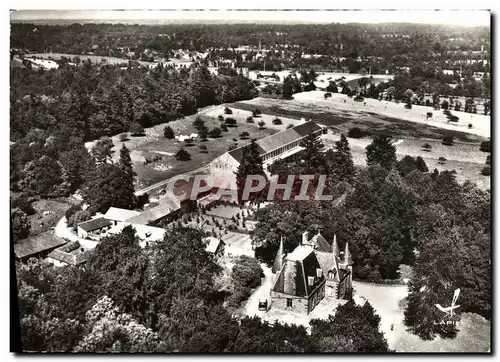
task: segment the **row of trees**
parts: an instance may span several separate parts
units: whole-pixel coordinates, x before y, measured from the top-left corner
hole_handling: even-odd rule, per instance
[[[351,302],[339,307],[335,315],[326,321],[312,321],[312,335],[307,334],[305,327],[278,323],[271,325],[256,318],[235,318],[223,306],[228,294],[217,290],[214,280],[221,271],[212,254],[206,252],[202,232],[192,229],[175,229],[162,240],[141,249],[133,228],[127,226],[121,234],[104,238],[96,248],[84,268],[67,267],[53,268],[33,259],[24,265],[16,265],[22,347],[26,351],[69,352],[187,352],[224,353],[345,352],[388,352],[388,346],[383,334],[378,331],[380,319],[368,303],[361,307]],[[259,272],[254,276],[244,275],[246,267],[242,264],[243,269],[233,268],[233,273],[242,285],[255,285],[254,279],[260,277]]]

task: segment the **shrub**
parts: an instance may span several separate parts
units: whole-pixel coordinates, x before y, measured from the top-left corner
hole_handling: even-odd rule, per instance
[[[482,169],[481,174],[484,176],[490,176],[491,174],[491,167],[489,166],[487,166]]]
[[[254,109],[253,111],[252,109],[252,113],[253,117],[259,117],[262,113],[260,109]]]
[[[194,143],[194,139],[192,138],[188,138],[184,140],[184,142],[186,145],[187,146],[192,146]]]
[[[224,113],[228,115],[229,115],[233,114],[232,110],[230,108],[226,107],[225,106]]]
[[[167,127],[164,127],[164,137],[168,139],[172,139],[176,137],[175,136],[173,129],[169,126],[165,126]]]
[[[220,127],[221,130],[225,132],[228,132],[228,128],[226,124],[222,124]]]
[[[119,135],[119,140],[122,142],[124,142],[128,140],[128,135],[127,133],[123,133]]]
[[[324,98],[326,99],[332,97],[332,93],[330,92],[328,92],[324,94]]]
[[[198,130],[203,127],[205,126],[205,121],[199,116],[198,115],[195,119],[195,121],[193,123],[193,127],[194,127]]]
[[[491,145],[489,140],[485,141],[483,141],[480,146],[480,150],[483,152],[491,152]]]
[[[449,146],[453,145],[453,142],[454,140],[453,136],[444,136],[442,140],[442,144],[445,145]]]
[[[130,131],[132,136],[140,136],[144,135],[144,129],[140,124],[136,123],[131,123],[129,131]]]
[[[239,136],[242,139],[247,139],[249,136],[249,132],[245,131],[243,132],[241,132]]]
[[[353,138],[362,138],[365,136],[365,132],[359,128],[357,127],[352,127],[348,132],[348,137]]]
[[[217,117],[220,122],[224,122],[224,117],[221,115],[220,115]]]
[[[78,225],[78,224],[83,222],[89,220],[91,215],[90,215],[89,211],[85,210],[79,210],[72,215],[71,215],[69,219],[68,220],[68,225],[74,227],[75,229]]]
[[[66,220],[69,220],[72,215],[81,210],[80,205],[73,205],[68,209],[66,210],[65,214]]]
[[[468,126],[469,129],[473,128],[473,125],[469,123]]]
[[[254,123],[254,120],[252,116],[248,116],[250,117],[247,117],[246,122],[249,123]]]
[[[236,119],[232,118],[226,118],[225,120],[225,124],[230,127],[236,127],[237,123]]]
[[[426,118],[432,118],[433,117],[433,113],[431,112],[427,112],[426,116],[428,117]]]
[[[444,100],[441,105],[441,108],[445,110],[448,110],[449,106],[449,102],[445,100]]]
[[[357,94],[355,98],[354,96],[354,101],[359,102],[360,102],[364,101],[364,97],[362,95],[358,94],[358,96]]]
[[[205,145],[200,145],[199,148],[201,153],[208,153],[207,146]]]
[[[441,156],[440,158],[439,156],[438,163],[440,164],[444,164],[447,160],[446,158]]]
[[[231,295],[227,300],[227,307],[232,308],[239,308],[242,304],[242,303],[248,299],[251,293],[251,292],[250,288],[240,287],[235,287],[232,294]]]
[[[272,123],[276,125],[280,125],[282,124],[282,120],[280,118],[276,117],[277,118],[273,119]]]
[[[485,164],[486,163],[488,165],[492,164],[491,163],[491,155],[488,155],[486,158]]]
[[[222,137],[222,132],[221,128],[217,127],[213,127],[208,133],[208,136],[211,138],[218,138]]]
[[[429,171],[429,170],[425,162],[422,157],[418,156],[417,155],[416,162],[416,167],[419,171],[424,172],[424,173]]]
[[[190,154],[183,148],[181,148],[176,154],[175,156],[177,160],[182,161],[189,161],[191,158]]]
[[[259,129],[260,127],[261,129],[264,128],[265,124],[265,122],[261,120],[261,121],[258,122]]]

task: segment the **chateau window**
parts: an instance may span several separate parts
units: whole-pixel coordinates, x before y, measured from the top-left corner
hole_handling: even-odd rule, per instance
[[[290,307],[291,309],[292,305],[292,299],[287,299],[287,307]]]

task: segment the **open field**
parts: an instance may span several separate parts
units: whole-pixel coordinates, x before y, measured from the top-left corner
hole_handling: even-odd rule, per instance
[[[440,141],[433,139],[415,139],[411,138],[401,139],[397,138],[394,143],[396,147],[396,153],[398,160],[407,155],[414,157],[421,156],[427,164],[429,171],[436,169],[439,171],[448,170],[455,170],[457,173],[457,179],[461,184],[467,180],[477,184],[478,187],[484,190],[491,188],[490,177],[481,175],[481,171],[485,165],[485,161],[488,154],[479,150],[479,144],[458,142],[451,146],[445,146]],[[348,138],[354,163],[359,166],[366,166],[366,147],[371,143],[372,139],[368,138],[358,139]],[[334,142],[340,140],[340,134],[330,132],[326,135],[322,135],[323,143],[329,147],[334,147]],[[426,143],[430,144],[433,149],[429,152],[423,151],[421,146]],[[444,164],[440,164],[438,159],[443,156],[447,160]]]

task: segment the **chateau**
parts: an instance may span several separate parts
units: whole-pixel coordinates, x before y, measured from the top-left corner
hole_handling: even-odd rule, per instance
[[[289,254],[285,255],[282,240],[271,271],[275,276],[271,291],[272,308],[288,310],[307,315],[314,309],[325,296],[337,299],[348,299],[352,293],[352,261],[347,242],[342,257],[335,236],[331,246],[319,232],[309,240],[307,231],[302,234],[302,243]]]

